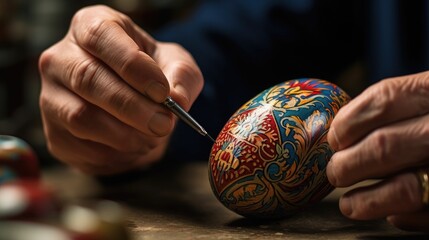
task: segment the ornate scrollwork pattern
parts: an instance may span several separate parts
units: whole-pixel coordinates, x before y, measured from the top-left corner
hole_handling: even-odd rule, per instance
[[[326,136],[331,122],[337,111],[350,100],[349,96],[342,90],[334,84],[322,80],[305,78],[288,81],[277,85],[264,91],[243,105],[228,121],[218,136],[212,148],[209,163],[209,178],[214,193],[223,204],[230,209],[244,216],[277,218],[289,215],[311,203],[319,201],[328,194],[333,188],[327,180],[325,172],[327,164],[333,153],[327,142]]]

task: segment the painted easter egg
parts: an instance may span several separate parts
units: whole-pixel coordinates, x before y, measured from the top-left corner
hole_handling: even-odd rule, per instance
[[[214,193],[221,203],[231,210],[243,216],[261,218],[279,218],[288,216],[322,199],[333,190],[326,177],[326,166],[334,152],[327,143],[327,135],[329,127],[337,111],[350,100],[349,96],[337,86],[324,80],[303,78],[288,81],[274,86],[265,90],[246,103],[233,114],[221,131],[212,147],[209,162],[209,180]]]
[[[38,159],[35,153],[31,147],[23,140],[19,138],[12,136],[4,135],[0,135],[0,183],[1,183],[16,179],[29,179],[36,180],[40,178],[40,172]]]

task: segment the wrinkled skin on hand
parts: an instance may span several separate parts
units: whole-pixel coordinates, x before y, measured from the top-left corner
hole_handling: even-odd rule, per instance
[[[190,54],[177,44],[158,42],[140,28],[128,17],[106,6],[92,6],[80,10],[74,15],[68,32],[63,39],[42,53],[39,60],[39,67],[42,83],[39,103],[48,147],[53,156],[85,172],[93,174],[113,174],[148,165],[162,157],[177,119],[160,104],[170,95],[174,99],[187,111],[203,88],[203,76]]]
[[[345,194],[340,200],[340,209],[344,215],[353,219],[365,220],[369,219],[386,218],[388,222],[397,227],[408,230],[429,231],[429,212],[422,202],[422,189],[415,173],[417,169],[429,167],[429,72],[423,72],[417,74],[386,79],[370,87],[340,110],[332,123],[328,136],[329,143],[336,151],[327,167],[328,178],[335,187],[347,187],[364,180],[371,179],[381,179],[377,183],[371,186],[357,188]]]

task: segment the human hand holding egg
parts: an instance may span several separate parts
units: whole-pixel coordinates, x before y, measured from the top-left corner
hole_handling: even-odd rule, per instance
[[[422,186],[416,173],[421,169],[427,173],[427,168],[429,164],[428,140],[429,118],[429,71],[416,74],[387,79],[380,82],[369,88],[343,108],[339,112],[332,123],[328,138],[330,144],[336,151],[327,167],[327,175],[331,183],[337,187],[347,187],[364,180],[371,179],[382,179],[379,183],[371,186],[359,188],[345,194],[340,200],[340,208],[343,214],[353,219],[367,220],[387,217],[388,222],[398,227],[411,230],[428,231],[429,221],[429,212],[422,200],[424,196],[428,194]]]

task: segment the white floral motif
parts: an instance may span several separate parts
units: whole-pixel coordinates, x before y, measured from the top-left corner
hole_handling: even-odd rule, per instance
[[[230,133],[238,139],[250,140],[249,139],[253,134],[257,134],[264,131],[264,120],[266,116],[270,113],[272,106],[268,104],[259,107],[254,111],[247,116],[237,120],[234,127],[230,128]]]

